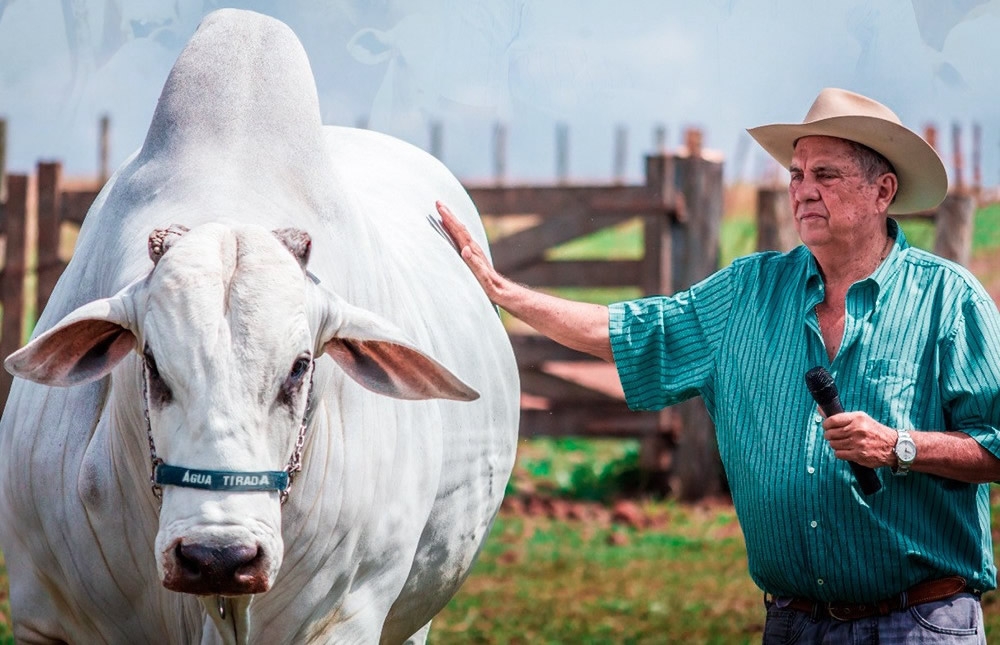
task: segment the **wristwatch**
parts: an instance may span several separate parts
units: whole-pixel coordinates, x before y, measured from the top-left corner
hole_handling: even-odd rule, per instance
[[[910,467],[916,458],[917,450],[916,446],[908,430],[904,429],[897,429],[897,441],[895,445],[894,452],[897,457],[897,466],[893,471],[894,475],[901,476],[908,474]]]

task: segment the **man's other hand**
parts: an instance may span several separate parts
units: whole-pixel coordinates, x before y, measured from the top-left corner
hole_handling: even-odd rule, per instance
[[[435,204],[441,217],[443,227],[455,243],[463,259],[489,298],[493,303],[502,305],[502,299],[506,280],[492,266],[483,250],[472,237],[467,229],[450,210],[447,206],[439,201]]]
[[[834,450],[837,458],[853,462],[871,468],[895,465],[896,461],[894,450],[897,438],[896,431],[879,423],[864,412],[844,412],[829,417],[823,422],[824,436]]]

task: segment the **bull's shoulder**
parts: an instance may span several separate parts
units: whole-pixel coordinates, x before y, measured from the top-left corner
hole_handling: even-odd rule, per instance
[[[324,126],[324,139],[337,181],[357,211],[356,215],[373,222],[376,227],[408,234],[427,232],[433,228],[432,220],[439,220],[434,205],[437,200],[444,201],[467,227],[478,242],[488,250],[486,235],[477,210],[461,183],[442,162],[421,148],[389,135],[373,131],[348,127]]]

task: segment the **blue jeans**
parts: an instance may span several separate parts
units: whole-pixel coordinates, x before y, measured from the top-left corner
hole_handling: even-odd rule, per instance
[[[986,645],[982,611],[978,595],[961,593],[946,599],[917,605],[882,616],[871,617],[848,622],[841,622],[829,618],[814,620],[807,613],[766,602],[767,614],[763,637],[763,645],[773,645],[797,643],[862,644],[880,645],[899,644],[953,644]]]

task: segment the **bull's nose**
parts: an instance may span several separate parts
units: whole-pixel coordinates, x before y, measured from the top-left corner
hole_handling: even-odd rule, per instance
[[[178,541],[170,555],[163,584],[169,589],[180,592],[198,594],[215,594],[238,595],[260,593],[267,590],[270,585],[267,575],[263,549],[258,545],[231,545],[218,547]]]

